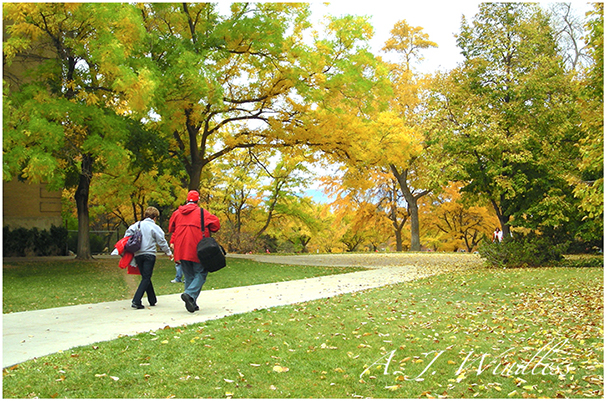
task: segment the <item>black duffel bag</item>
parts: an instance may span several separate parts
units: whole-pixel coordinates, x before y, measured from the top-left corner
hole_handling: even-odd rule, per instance
[[[204,269],[209,272],[215,272],[226,266],[226,261],[225,257],[226,253],[224,248],[212,237],[205,237],[197,244],[197,255],[200,262]],[[201,215],[201,227],[204,237],[204,211],[201,207],[200,211]]]

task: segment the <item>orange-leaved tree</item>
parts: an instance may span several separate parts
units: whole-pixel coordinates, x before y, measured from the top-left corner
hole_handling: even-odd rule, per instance
[[[442,193],[437,194],[430,206],[429,211],[425,214],[426,224],[433,228],[437,234],[438,246],[448,251],[456,251],[460,249],[464,249],[469,252],[473,251],[484,237],[490,237],[494,229],[499,226],[499,221],[488,206],[480,206],[468,203],[462,197],[460,190],[463,184],[455,182],[451,182],[443,189]]]
[[[375,180],[378,187],[388,182],[379,180],[388,172],[398,184],[406,203],[406,208],[411,224],[411,250],[420,251],[419,219],[418,206],[419,199],[436,187],[442,178],[438,173],[444,168],[443,164],[444,160],[437,156],[437,149],[428,138],[429,129],[424,127],[422,96],[427,79],[416,75],[410,66],[413,60],[420,57],[420,51],[426,48],[435,46],[419,28],[412,28],[404,21],[397,23],[384,50],[397,52],[403,58],[397,63],[384,63],[385,69],[389,71],[391,82],[390,89],[377,98],[375,109],[367,113],[361,113],[353,108],[348,115],[349,121],[343,121],[338,124],[351,127],[340,144],[351,144],[343,154],[343,169],[350,172],[344,175],[344,186],[351,187],[358,183],[348,182],[348,177],[356,177],[356,172],[361,172],[369,180]],[[399,234],[397,231],[397,250],[401,250]]]

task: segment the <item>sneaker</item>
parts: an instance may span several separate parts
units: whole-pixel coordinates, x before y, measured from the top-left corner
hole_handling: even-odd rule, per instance
[[[134,303],[132,303],[132,308],[138,309],[142,309],[146,308],[144,306],[140,304],[138,305]]]
[[[181,296],[182,299],[185,303],[186,310],[192,313],[195,311],[196,304],[191,296],[185,293],[184,292]]]
[[[174,279],[169,282],[173,283],[182,283],[182,281],[179,281]]]

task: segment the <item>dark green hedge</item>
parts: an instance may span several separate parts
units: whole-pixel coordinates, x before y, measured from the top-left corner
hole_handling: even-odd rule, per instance
[[[514,235],[516,237],[506,238],[501,242],[491,242],[485,241],[479,248],[479,255],[486,260],[489,265],[496,267],[512,268],[517,267],[535,267],[553,264],[557,263],[563,259],[563,254],[567,251],[568,243],[556,243],[550,238],[532,233],[525,235]]]
[[[39,256],[51,256],[66,255],[66,248],[68,233],[67,228],[52,226],[50,230],[41,230],[37,228],[28,229],[22,228],[11,229],[7,225],[3,229],[3,257],[10,257]]]

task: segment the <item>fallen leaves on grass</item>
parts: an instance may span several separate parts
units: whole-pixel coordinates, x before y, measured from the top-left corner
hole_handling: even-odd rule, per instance
[[[456,356],[445,354],[443,372],[456,372],[448,367],[462,365],[466,369],[448,380],[450,389],[466,387],[476,396],[499,394],[526,398],[531,397],[593,396],[602,395],[603,379],[602,375],[603,331],[603,283],[598,276],[552,268],[543,269],[489,270],[461,273],[462,278],[424,280],[394,288],[392,293],[385,292],[382,299],[365,298],[366,303],[357,308],[366,321],[352,333],[357,339],[364,335],[367,341],[358,345],[358,349],[375,350],[377,343],[370,335],[382,336],[399,330],[406,341],[398,350],[408,353],[412,350],[449,350],[455,345]],[[430,360],[410,354],[400,361],[400,370],[395,371],[389,366],[396,364],[386,357],[379,367],[361,366],[361,372],[371,380],[378,371],[408,374],[412,380],[422,370],[412,366],[404,366],[408,362],[425,368]],[[492,382],[475,387],[479,379],[486,381],[495,376],[512,378],[513,373],[525,378],[514,377],[509,384]],[[426,383],[432,380],[432,368],[423,376]],[[432,390],[420,396],[439,397]],[[464,287],[453,288],[453,282],[465,283]],[[385,389],[395,391],[399,388],[388,384]],[[432,289],[425,295],[418,290]],[[446,342],[454,342],[448,347],[441,346]],[[406,288],[412,289],[407,298]],[[520,391],[513,390],[512,386],[519,387]]]
[[[285,373],[289,371],[289,368],[278,365],[277,365],[273,367],[273,371],[277,373]]]
[[[188,348],[188,354],[198,353],[204,357],[202,370],[215,373],[224,389],[215,393],[216,397],[271,398],[280,392],[291,397],[326,397],[441,398],[463,398],[598,397],[602,395],[603,379],[602,278],[569,279],[558,269],[536,270],[480,270],[463,272],[298,304],[294,306],[255,311],[252,316],[232,317],[209,323],[198,329],[164,329],[172,333],[151,333],[133,346],[147,348],[145,356],[174,347]],[[541,362],[542,353],[563,340],[569,341]],[[541,374],[543,366],[539,363],[560,367],[561,373]],[[122,374],[116,388],[130,384],[129,374]],[[73,377],[68,370],[67,378],[55,385],[65,388]],[[78,359],[68,359],[71,365],[86,359],[84,350]],[[61,377],[55,368],[51,381]],[[136,367],[150,365],[149,359],[144,363],[137,362]],[[534,375],[529,373],[537,363],[539,368]],[[92,372],[110,371],[106,366]],[[225,364],[218,362],[228,357],[232,360]],[[505,373],[508,367],[512,368],[512,376]],[[347,394],[337,393],[346,388]]]
[[[95,374],[95,377],[99,378],[108,377],[115,381],[119,381],[119,377],[113,376],[109,376],[105,373],[101,374]]]

